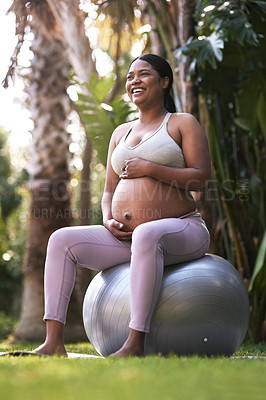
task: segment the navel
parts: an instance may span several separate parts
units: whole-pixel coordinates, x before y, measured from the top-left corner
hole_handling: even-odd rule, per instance
[[[126,213],[125,211],[124,216],[127,220],[130,220],[131,219],[131,215],[127,212]]]

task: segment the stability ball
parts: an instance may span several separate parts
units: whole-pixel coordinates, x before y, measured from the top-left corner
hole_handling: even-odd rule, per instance
[[[164,274],[161,290],[151,323],[151,328],[145,339],[145,355],[152,354],[160,354],[165,355],[172,353],[179,355],[232,355],[242,343],[248,327],[249,317],[249,304],[248,295],[242,279],[237,271],[229,262],[218,256],[207,254],[199,259],[166,267]],[[107,356],[120,349],[129,334],[130,310],[130,293],[129,262],[98,273],[91,282],[85,295],[83,307],[83,317],[85,330],[89,340],[97,351],[103,356]]]

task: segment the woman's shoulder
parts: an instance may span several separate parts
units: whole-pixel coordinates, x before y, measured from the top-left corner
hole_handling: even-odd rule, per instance
[[[112,139],[114,140],[117,145],[122,137],[132,125],[133,123],[133,121],[131,121],[122,124],[116,127],[112,135]]]
[[[182,140],[186,137],[187,138],[191,137],[195,137],[195,135],[202,135],[204,132],[202,127],[196,117],[189,113],[173,113],[169,121],[168,125],[168,129],[169,133],[174,135],[175,131],[179,133],[183,139]]]
[[[199,122],[196,117],[189,113],[181,113],[175,112],[177,113],[173,113],[171,117],[169,122],[179,130],[182,131],[182,129],[185,129],[199,128],[200,125]]]
[[[192,114],[184,112],[174,112],[176,113],[172,113],[171,118],[173,121],[184,122],[194,122],[198,120],[192,115]]]

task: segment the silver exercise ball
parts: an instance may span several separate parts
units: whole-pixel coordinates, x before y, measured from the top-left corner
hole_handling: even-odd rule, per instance
[[[145,354],[160,354],[165,355],[172,353],[179,355],[232,355],[241,344],[247,331],[249,319],[249,302],[247,292],[242,279],[237,271],[229,262],[218,256],[208,254],[199,259],[167,267],[166,266],[160,293],[151,323],[150,333],[146,335],[145,344]],[[129,333],[130,311],[130,291],[129,262],[98,273],[91,282],[84,297],[83,316],[85,330],[89,340],[98,352],[103,356],[107,356],[121,348]]]

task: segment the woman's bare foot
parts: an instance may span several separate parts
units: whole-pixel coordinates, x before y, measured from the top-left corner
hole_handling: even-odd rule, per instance
[[[129,356],[138,357],[142,357],[144,356],[144,352],[132,346],[123,346],[121,349],[114,353],[109,356],[111,357],[122,358],[131,357]]]
[[[67,357],[67,353],[65,347],[60,345],[56,346],[47,344],[45,341],[44,343],[37,348],[32,351],[34,353],[42,355],[46,355],[53,356],[51,355],[62,356]]]
[[[110,355],[110,357],[124,358],[132,356],[137,357],[143,357],[144,355],[144,346],[145,332],[142,332],[131,329],[130,333],[128,338],[124,344],[121,349],[120,349],[116,352]]]
[[[47,330],[46,339],[44,343],[37,348],[33,350],[33,354],[34,353],[42,355],[50,355],[50,356],[54,355],[67,357],[67,353],[64,344],[64,325],[61,323],[57,321],[51,320],[47,320],[46,328]]]

